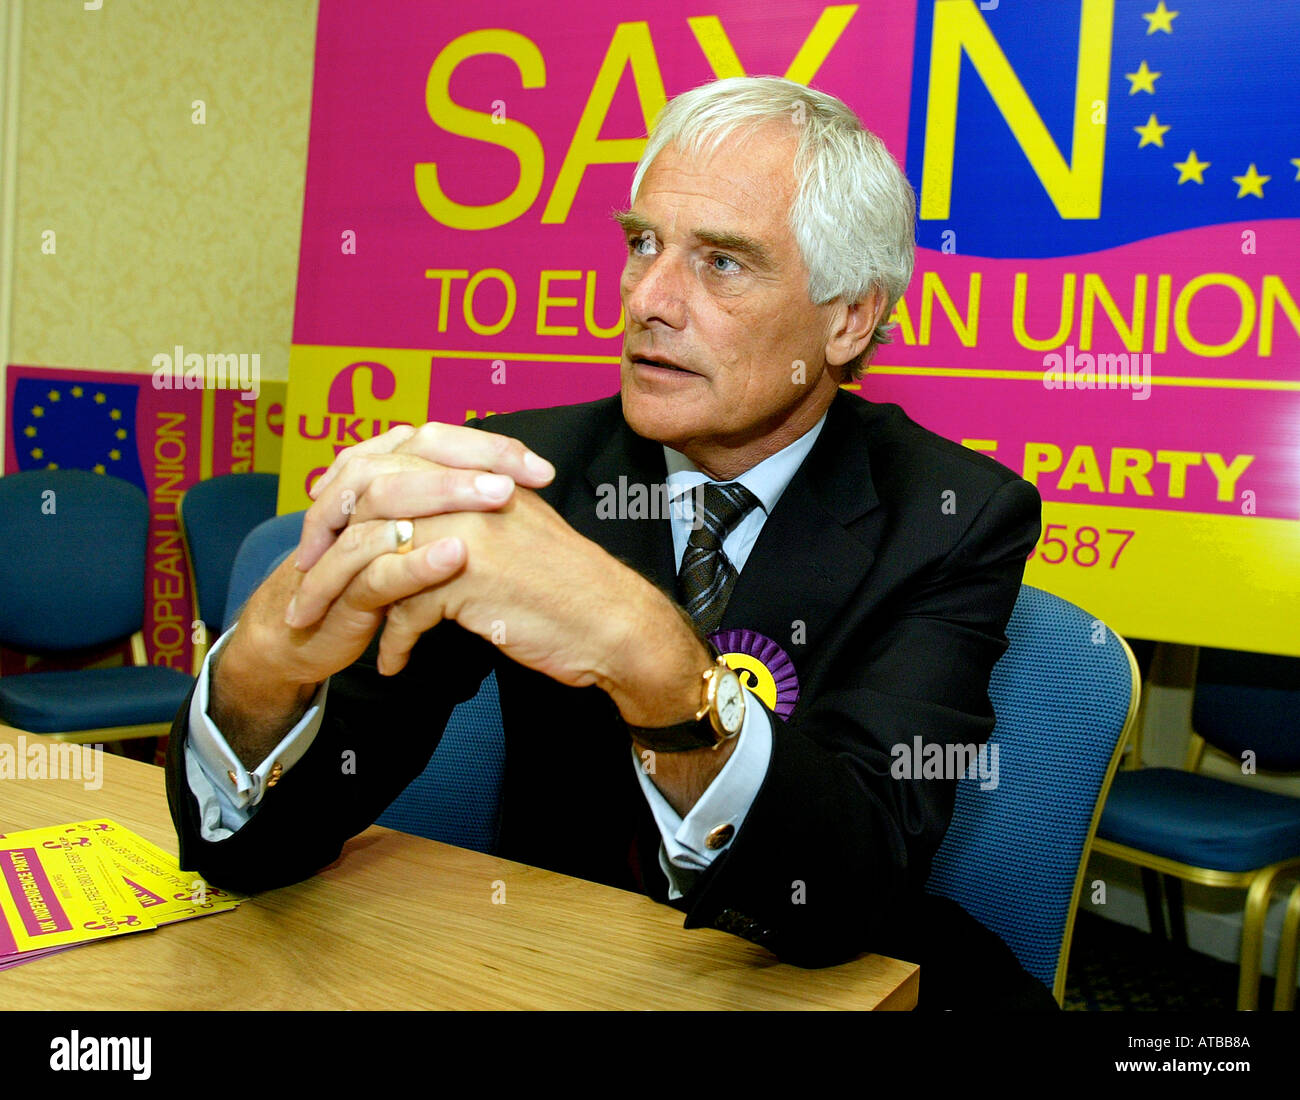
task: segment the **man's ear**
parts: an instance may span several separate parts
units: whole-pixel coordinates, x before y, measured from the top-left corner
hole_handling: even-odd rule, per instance
[[[854,360],[866,350],[887,306],[884,293],[878,288],[854,303],[837,302],[836,307],[826,345],[826,360],[830,365],[839,367]]]

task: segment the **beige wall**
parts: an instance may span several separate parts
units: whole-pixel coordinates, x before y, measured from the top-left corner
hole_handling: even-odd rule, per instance
[[[259,352],[265,380],[287,380],[308,135],[316,0],[105,0],[96,12],[73,0],[10,0],[18,9],[7,86],[17,91],[5,168],[14,192],[10,252],[12,295],[7,363],[119,371],[148,371],[153,355],[179,344],[197,351]],[[42,254],[42,233],[54,230],[56,254]],[[192,122],[195,99],[205,101],[206,123]]]

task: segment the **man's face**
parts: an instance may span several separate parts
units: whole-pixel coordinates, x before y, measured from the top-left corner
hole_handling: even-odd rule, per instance
[[[814,306],[808,298],[808,273],[787,220],[796,193],[793,166],[796,136],[789,126],[773,124],[747,140],[729,139],[708,158],[689,158],[671,145],[658,155],[645,174],[635,203],[621,219],[628,239],[628,256],[620,286],[626,321],[621,367],[622,404],[626,420],[637,433],[680,450],[714,478],[732,478],[798,438],[814,424],[836,393],[836,369],[826,367],[827,339],[836,321],[835,305]]]

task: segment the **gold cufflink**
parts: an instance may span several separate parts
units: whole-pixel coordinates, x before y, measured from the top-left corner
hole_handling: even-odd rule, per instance
[[[717,850],[727,845],[735,834],[734,826],[730,824],[724,824],[716,827],[707,834],[705,840],[706,846],[711,850]]]
[[[273,766],[265,784],[268,789],[277,785],[283,773],[282,765],[277,761]],[[236,774],[233,770],[228,770],[227,775],[233,785],[238,785],[238,780]]]

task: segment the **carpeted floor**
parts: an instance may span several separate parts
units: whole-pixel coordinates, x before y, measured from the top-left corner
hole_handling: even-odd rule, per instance
[[[1193,951],[1181,951],[1143,931],[1081,911],[1077,917],[1066,984],[1065,1009],[1079,1011],[1169,1011],[1234,1010],[1236,1006],[1238,967]],[[1260,1004],[1263,1011],[1271,1010],[1275,981],[1266,975],[1261,981]]]

